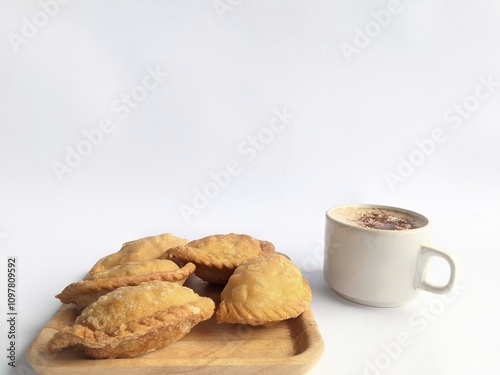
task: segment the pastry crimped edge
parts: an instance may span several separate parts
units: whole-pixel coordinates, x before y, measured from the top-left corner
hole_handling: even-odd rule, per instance
[[[216,322],[219,324],[225,323],[238,324],[245,324],[258,326],[263,325],[273,325],[280,321],[298,317],[300,315],[310,307],[311,297],[310,292],[305,298],[293,304],[276,304],[274,300],[265,305],[260,304],[250,308],[245,302],[228,303],[224,300],[222,300],[216,312]]]
[[[69,326],[54,335],[48,343],[47,350],[51,353],[71,346],[90,357],[98,359],[107,358],[131,358],[160,349],[180,339],[190,332],[193,327],[199,323],[210,318],[214,314],[215,304],[210,298],[200,296],[200,298],[185,305],[175,305],[164,311],[157,312],[153,316],[144,318],[139,321],[130,322],[119,336],[112,336],[100,331],[94,331],[87,327],[82,325]]]
[[[236,268],[240,263],[248,258],[248,257],[217,254],[209,254],[197,248],[187,245],[183,246],[177,246],[167,250],[159,259],[168,259],[173,260],[178,259],[206,265],[221,269],[226,268]],[[275,252],[274,245],[267,241],[256,240],[260,243],[260,252],[252,256],[256,256]]]
[[[56,296],[62,303],[67,304],[72,303],[76,305],[77,309],[81,310],[95,301],[101,296],[123,286],[136,286],[144,282],[155,281],[178,282],[181,286],[187,278],[194,272],[196,268],[195,264],[188,262],[180,268],[176,270],[159,272],[153,272],[145,274],[90,280],[84,280],[70,284],[60,293]]]

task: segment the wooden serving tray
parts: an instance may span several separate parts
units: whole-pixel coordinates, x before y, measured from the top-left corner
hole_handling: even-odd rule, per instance
[[[284,321],[270,327],[254,327],[246,325],[216,324],[214,315],[211,319],[197,325],[181,340],[159,350],[132,359],[91,359],[68,348],[55,354],[47,354],[46,344],[58,330],[67,325],[72,325],[77,315],[72,305],[63,305],[40,332],[28,351],[28,360],[38,375],[150,375],[187,373],[204,375],[213,374],[221,375],[230,374],[273,374],[284,373],[288,375],[305,374],[316,364],[323,352],[323,341],[311,310],[306,311],[297,318]],[[192,287],[199,295],[211,297],[218,304],[220,300],[221,287],[210,285],[193,275],[186,281],[185,286]]]

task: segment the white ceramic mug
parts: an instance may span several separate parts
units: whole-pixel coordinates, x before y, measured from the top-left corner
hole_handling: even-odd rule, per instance
[[[441,294],[447,293],[453,286],[455,278],[455,262],[451,256],[445,252],[429,246],[431,238],[431,224],[425,216],[408,210],[394,207],[362,204],[364,205],[346,205],[330,208],[326,213],[324,277],[327,283],[342,297],[361,304],[379,307],[391,307],[400,306],[415,298],[420,290]],[[440,257],[448,263],[450,270],[449,281],[444,285],[436,285],[427,279],[426,271],[431,257]]]

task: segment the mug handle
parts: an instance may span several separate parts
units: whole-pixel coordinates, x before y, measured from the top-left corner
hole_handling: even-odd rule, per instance
[[[450,291],[454,285],[456,272],[456,264],[452,257],[446,253],[430,247],[422,246],[418,255],[416,272],[415,277],[415,288],[438,294],[444,294]],[[450,268],[450,274],[448,282],[442,286],[434,285],[426,280],[426,273],[429,263],[429,259],[434,256],[439,257],[445,260],[448,264]]]

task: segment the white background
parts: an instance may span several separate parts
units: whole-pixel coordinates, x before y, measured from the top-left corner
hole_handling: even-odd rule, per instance
[[[61,304],[53,297],[66,285],[81,278],[99,257],[117,250],[125,241],[166,232],[193,240],[214,233],[240,232],[271,241],[301,267],[313,287],[313,310],[325,342],[325,353],[311,374],[491,374],[499,372],[498,266],[500,134],[500,3],[493,1],[356,1],[126,1],[17,2],[12,0],[0,2],[0,247],[2,252],[1,281],[6,284],[7,256],[17,257],[17,369],[9,373],[6,355],[0,356],[0,373],[29,374],[25,354],[32,341]],[[458,288],[444,299],[428,293],[402,308],[382,309],[364,307],[340,299],[325,285],[322,276],[324,213],[330,206],[355,202],[378,203],[405,207],[426,214],[434,223],[435,245],[453,252],[462,262]],[[109,125],[92,146],[85,136],[103,122]],[[2,354],[8,345],[6,319],[2,317]],[[86,154],[67,166],[68,155],[78,149]],[[228,163],[238,166],[228,180],[221,177]],[[147,77],[151,70],[161,72],[156,83]],[[7,316],[5,286],[1,312]],[[126,96],[137,99],[124,109]],[[406,346],[394,344],[402,334]],[[275,123],[276,112],[287,115]],[[436,277],[446,271],[435,266]],[[199,198],[205,190],[210,197]]]

